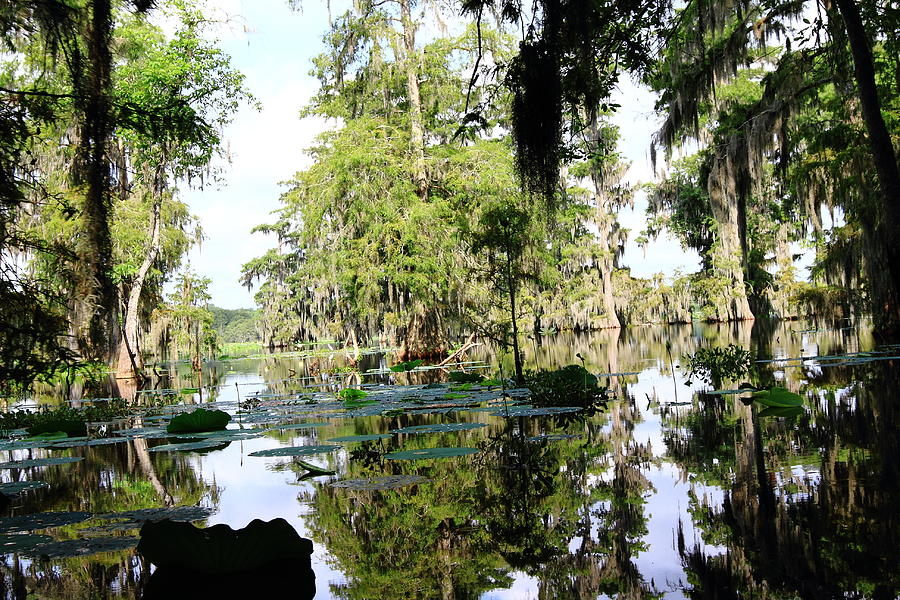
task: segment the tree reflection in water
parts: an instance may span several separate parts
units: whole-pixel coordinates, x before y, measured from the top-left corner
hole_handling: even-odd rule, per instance
[[[680,535],[679,549],[694,586],[692,598],[894,598],[900,593],[900,521],[896,508],[900,502],[900,397],[900,378],[894,361],[870,363],[856,370],[860,380],[840,390],[829,384],[839,369],[824,370],[828,375],[810,383],[819,400],[809,406],[811,413],[788,427],[777,421],[758,417],[756,410],[735,400],[732,413],[737,419],[732,465],[733,476],[720,507],[704,505],[695,514],[707,540],[727,545],[724,554],[708,554],[698,542],[688,546]],[[696,446],[704,445],[706,432],[712,428],[693,429]],[[802,465],[805,473],[801,478],[793,474]]]

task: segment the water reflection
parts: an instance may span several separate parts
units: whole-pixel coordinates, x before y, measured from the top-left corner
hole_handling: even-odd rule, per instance
[[[684,385],[678,363],[699,346],[739,344],[764,357],[818,357],[872,349],[872,341],[864,331],[841,329],[820,331],[799,323],[741,323],[610,330],[591,337],[557,334],[530,341],[526,348],[527,368],[550,368],[577,362],[576,354],[616,392],[606,411],[586,418],[502,418],[480,411],[339,418],[335,413],[316,416],[325,425],[309,430],[272,430],[260,438],[201,453],[151,452],[167,440],[135,439],[112,445],[69,449],[67,455],[85,457],[80,463],[3,471],[2,481],[44,479],[50,487],[18,496],[6,515],[82,509],[96,513],[143,508],[200,504],[220,511],[208,521],[241,527],[252,519],[282,517],[315,544],[313,562],[321,598],[655,598],[818,598],[825,597],[894,598],[900,591],[900,524],[894,510],[900,500],[900,420],[898,360],[859,362],[821,359],[757,364],[753,378],[756,385],[782,385],[807,397],[803,414],[790,418],[761,417],[758,409],[735,396],[706,396]],[[200,383],[187,365],[174,365],[152,384],[156,394],[139,393],[133,382],[118,382],[118,392],[144,403],[169,402],[177,394],[187,403],[238,402],[309,398],[313,391],[382,382],[427,383],[443,376],[441,372],[367,375],[366,370],[390,365],[390,357],[323,352],[316,357],[270,357],[205,365],[202,393],[188,390]],[[140,597],[147,585],[150,566],[131,550],[44,562],[13,553],[0,566],[0,598],[53,597]],[[345,450],[309,461],[338,475],[307,477],[300,463],[248,457],[249,452],[279,445],[319,444],[337,436],[392,434],[384,440],[348,443]],[[390,491],[331,487],[331,481],[384,475],[420,475],[430,480]],[[451,459],[397,462],[384,456],[395,450],[439,446],[471,446],[479,453]],[[402,427],[458,421],[488,423],[483,429],[425,435],[390,433]],[[495,371],[512,372],[511,357],[496,357],[480,346],[468,358],[487,360]],[[76,538],[86,534],[78,525],[55,528],[55,538]],[[46,456],[47,450],[15,451],[15,458]],[[664,578],[654,565],[676,565]]]

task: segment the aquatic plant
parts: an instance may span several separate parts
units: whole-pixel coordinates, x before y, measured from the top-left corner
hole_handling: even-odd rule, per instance
[[[419,366],[424,363],[423,359],[418,359],[414,360],[401,362],[389,368],[393,372],[408,372],[413,370]]]
[[[168,433],[179,433],[202,432],[224,430],[231,419],[231,416],[220,410],[210,410],[199,408],[189,413],[184,413],[172,418],[166,429]]]
[[[590,408],[597,408],[605,405],[608,399],[608,389],[604,386],[599,386],[597,377],[589,372],[582,365],[569,365],[561,369],[549,371],[528,372],[525,377],[525,385],[531,392],[531,401],[535,407],[549,407],[556,406]]]
[[[700,348],[693,354],[685,357],[687,363],[686,376],[686,384],[690,385],[694,379],[699,379],[718,388],[725,379],[736,380],[749,375],[751,371],[752,356],[750,352],[734,344],[730,344],[726,347]]]

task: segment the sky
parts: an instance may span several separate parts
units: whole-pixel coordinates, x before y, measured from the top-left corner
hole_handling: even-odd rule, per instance
[[[305,0],[300,11],[291,11],[286,0],[218,0],[210,5],[215,7],[215,17],[221,20],[220,47],[232,57],[232,65],[246,75],[246,85],[262,108],[243,106],[225,132],[230,162],[223,165],[222,181],[197,190],[182,186],[182,198],[198,218],[206,239],[188,255],[193,271],[212,279],[210,291],[214,305],[229,309],[254,307],[253,293],[240,285],[241,266],[275,246],[275,237],[250,231],[256,225],[275,221],[272,212],[279,207],[279,197],[286,189],[284,182],[311,163],[304,151],[319,133],[333,125],[319,118],[300,119],[299,113],[316,91],[319,83],[309,75],[312,58],[321,52],[321,39],[328,26],[327,4],[323,1]],[[653,177],[649,159],[649,141],[657,125],[651,94],[623,80],[617,100],[622,105],[614,119],[621,129],[620,150],[631,163],[628,178],[634,183],[649,181]],[[677,270],[690,273],[700,267],[697,253],[683,251],[677,242],[664,235],[643,250],[633,240],[643,228],[646,201],[639,193],[633,209],[623,209],[618,219],[631,232],[621,266],[631,267],[633,276],[644,277],[660,272],[670,276]]]

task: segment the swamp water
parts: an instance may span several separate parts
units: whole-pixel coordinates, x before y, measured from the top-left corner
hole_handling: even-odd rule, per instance
[[[435,370],[388,375],[383,355],[362,356],[358,369],[378,369],[378,374],[320,374],[342,364],[341,353],[228,361],[207,366],[203,402],[235,415],[225,435],[176,440],[162,431],[172,413],[192,409],[200,395],[187,393],[181,406],[165,406],[166,394],[138,394],[147,407],[140,419],[100,426],[98,441],[32,444],[5,441],[0,454],[2,490],[15,496],[0,521],[0,598],[59,598],[140,597],[153,569],[134,550],[142,520],[167,516],[205,526],[223,523],[237,529],[256,519],[283,518],[312,543],[317,598],[421,599],[690,598],[895,598],[900,585],[900,348],[877,345],[860,329],[811,330],[796,322],[753,331],[746,325],[645,328],[589,336],[555,335],[528,349],[528,367],[554,368],[580,360],[612,390],[607,409],[590,416],[529,410],[521,392],[478,387],[456,391],[424,386],[447,375]],[[701,394],[702,382],[687,386],[676,364],[699,347],[731,344],[753,349],[759,357],[787,359],[757,363],[756,385],[782,385],[805,396],[801,415],[768,417],[758,405],[746,406],[736,394]],[[346,408],[334,392],[360,382],[377,404]],[[475,351],[467,369],[496,374],[497,359]],[[301,461],[336,472],[309,478]],[[510,357],[501,357],[505,373],[510,373]]]

